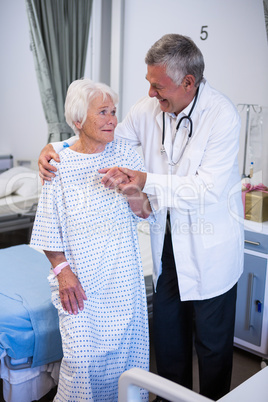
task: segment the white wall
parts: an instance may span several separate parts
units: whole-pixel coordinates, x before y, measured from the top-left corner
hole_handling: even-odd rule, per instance
[[[164,0],[125,0],[125,9],[123,83],[123,117],[131,105],[140,97],[147,93],[148,85],[144,78],[146,71],[144,60],[147,51],[154,42],[166,33],[179,33],[190,36],[196,43],[203,53],[205,60],[205,75],[211,84],[231,98],[234,103],[258,103],[268,106],[267,90],[268,86],[268,53],[262,0]],[[208,36],[207,40],[200,40],[201,27],[207,25]]]
[[[14,158],[29,159],[37,159],[40,149],[46,142],[47,137],[46,130],[46,124],[42,108],[33,61],[32,55],[29,44],[28,23],[25,7],[25,2],[22,0],[0,0],[0,46],[1,62],[0,66],[1,82],[0,115],[1,126],[0,143],[0,154],[13,154]]]

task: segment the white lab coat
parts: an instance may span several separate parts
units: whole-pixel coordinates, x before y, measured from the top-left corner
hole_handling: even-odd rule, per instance
[[[239,146],[240,118],[236,109],[229,99],[211,87],[204,79],[201,84],[197,103],[192,114],[193,134],[184,152],[182,153],[187,137],[183,128],[177,134],[174,144],[172,138],[174,134],[174,121],[172,127],[172,119],[167,113],[165,118],[166,132],[164,144],[166,152],[161,156],[162,134],[162,114],[157,98],[144,97],[134,105],[122,123],[118,124],[115,136],[127,139],[134,146],[142,146],[147,179],[144,189],[158,211],[157,220],[150,230],[153,262],[153,277],[155,288],[162,269],[161,259],[166,222],[167,209],[169,209],[172,229],[172,240],[181,300],[201,300],[211,298],[227,292],[237,282],[243,271],[244,232],[243,225],[243,209],[241,195],[241,182],[239,174],[237,157]],[[177,117],[177,123],[181,116],[189,114],[192,103]],[[63,144],[53,143],[55,149],[58,153]],[[174,166],[170,165],[172,157],[174,162],[180,161]],[[77,138],[73,137],[67,143],[72,144]]]
[[[243,212],[241,196],[241,182],[239,174],[237,157],[239,146],[240,118],[235,107],[226,97],[215,90],[204,80],[200,87],[198,101],[192,114],[193,134],[182,155],[181,151],[184,147],[187,137],[183,129],[178,132],[172,148],[172,118],[166,114],[165,154],[161,155],[162,131],[162,114],[157,99],[147,97],[143,98],[134,105],[122,123],[117,126],[116,135],[127,139],[135,146],[141,145],[144,157],[147,179],[144,192],[151,195],[155,206],[158,210],[157,221],[151,228],[151,239],[153,262],[153,276],[155,287],[162,268],[161,263],[167,208],[170,209],[173,248],[177,271],[181,300],[200,300],[215,297],[228,291],[238,280],[243,270],[243,249],[244,245]],[[191,103],[177,118],[189,113]],[[175,166],[170,165],[173,147],[173,162],[180,162]]]

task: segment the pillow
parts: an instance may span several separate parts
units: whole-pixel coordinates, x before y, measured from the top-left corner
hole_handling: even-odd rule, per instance
[[[39,181],[38,171],[24,167],[18,166],[20,167],[15,167],[8,170],[0,174],[0,198],[5,197],[11,194],[16,194],[25,197],[31,196],[39,194],[41,186],[40,179]]]

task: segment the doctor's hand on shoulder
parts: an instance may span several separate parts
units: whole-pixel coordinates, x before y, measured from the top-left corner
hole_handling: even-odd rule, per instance
[[[52,173],[57,171],[56,167],[53,166],[48,162],[52,159],[56,161],[56,162],[60,162],[60,160],[59,156],[55,151],[52,145],[51,144],[47,144],[42,150],[39,157],[38,161],[39,171],[39,177],[40,175],[42,185],[43,185],[45,180],[50,181],[55,175],[56,174]]]

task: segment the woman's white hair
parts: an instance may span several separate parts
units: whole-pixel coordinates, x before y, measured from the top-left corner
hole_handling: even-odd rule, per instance
[[[76,127],[74,123],[79,121],[83,127],[83,125],[87,117],[87,113],[90,106],[91,101],[98,96],[102,95],[104,101],[109,95],[115,105],[118,103],[118,96],[110,87],[105,84],[101,83],[96,83],[89,79],[85,78],[73,81],[68,88],[66,97],[65,102],[65,116],[67,124],[73,129],[76,134],[79,134],[79,131]]]

